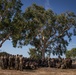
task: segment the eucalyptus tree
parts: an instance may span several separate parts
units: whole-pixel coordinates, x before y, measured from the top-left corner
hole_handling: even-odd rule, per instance
[[[30,56],[30,58],[37,59],[41,59],[42,58],[41,53],[42,52],[34,48],[30,48],[28,53]]]
[[[66,58],[71,58],[71,56],[72,54],[70,50],[67,50],[65,54],[66,54]]]
[[[16,46],[18,39],[20,39],[22,30],[23,30],[25,25],[23,21],[22,11],[21,8],[23,4],[22,4],[20,0],[0,0],[0,47],[2,47],[2,45],[6,40],[10,40],[11,39],[14,47],[15,46]]]
[[[75,58],[76,56],[76,48],[72,48],[71,50],[67,50],[66,53],[66,57],[69,58]]]
[[[39,5],[34,4],[26,9],[24,13],[23,14],[21,8],[22,4],[20,0],[1,0],[0,3],[0,46],[2,46],[2,45],[6,40],[11,39],[14,47],[20,47],[30,44],[36,48],[38,50],[42,52],[42,59],[46,58],[45,57],[45,52],[51,50],[49,51],[53,53],[54,54],[59,54],[59,55],[65,52],[66,50],[66,45],[67,47],[70,40],[71,40],[71,36],[76,34],[76,15],[73,13],[69,12],[63,13],[58,15],[54,13],[51,9],[47,10],[46,10],[41,6],[37,6]],[[68,40],[64,37],[68,37],[69,40]],[[71,28],[71,32],[70,30]],[[73,29],[73,33],[72,31]]]
[[[25,21],[27,24],[27,31],[28,29],[26,36],[27,40],[29,40],[29,43],[36,48],[42,52],[42,59],[46,58],[45,57],[45,52],[50,50],[51,53],[61,55],[64,53],[65,53],[66,49],[66,45],[67,47],[70,40],[71,40],[71,36],[74,35],[76,35],[76,15],[72,12],[66,12],[61,14],[57,14],[52,11],[51,9],[47,10],[46,10],[41,6],[39,6],[35,4],[33,4],[33,5],[27,8],[24,14],[25,20]],[[67,37],[68,39],[65,38]],[[72,31],[73,29],[73,33]]]
[[[71,51],[71,57],[76,58],[76,48],[72,48]]]

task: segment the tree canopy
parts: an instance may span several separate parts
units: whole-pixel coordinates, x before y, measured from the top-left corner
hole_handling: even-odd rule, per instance
[[[66,46],[68,46],[69,41],[71,40],[71,36],[74,35],[76,35],[76,15],[72,12],[66,12],[61,14],[57,14],[52,11],[51,9],[47,10],[45,10],[45,8],[41,6],[39,6],[35,4],[32,5],[28,7],[25,11],[25,12],[22,13],[21,7],[22,5],[21,0],[1,0],[0,3],[0,46],[2,46],[2,45],[6,40],[11,39],[14,47],[20,47],[30,44],[36,48],[38,50],[42,52],[42,58],[46,57],[45,56],[45,52],[48,51],[54,54],[62,55],[66,50]],[[64,37],[67,37],[69,40],[68,40]],[[73,32],[71,31],[72,29],[73,31]]]
[[[0,52],[0,57],[3,56],[7,56],[12,55],[6,52]]]
[[[28,53],[30,56],[30,58],[37,59],[41,59],[42,58],[41,53],[42,52],[34,48],[31,48],[31,50],[30,48]]]
[[[0,3],[0,47],[1,47],[3,43],[7,40],[11,39],[14,47],[16,46],[18,39],[21,39],[21,35],[22,31],[23,30],[25,25],[23,21],[22,11],[21,8],[23,4],[22,4],[20,0],[1,0]]]
[[[73,57],[74,59],[76,56],[76,48],[72,48],[71,50],[66,51],[66,57],[69,58]]]
[[[61,55],[64,53],[65,53],[66,49],[66,45],[67,47],[70,40],[71,40],[71,36],[74,35],[75,35],[76,31],[76,22],[75,18],[76,20],[76,15],[72,12],[66,12],[58,15],[54,13],[51,9],[47,10],[46,10],[42,7],[35,4],[33,4],[33,5],[27,8],[24,14],[24,16],[26,20],[28,27],[29,31],[28,32],[28,37],[30,37],[30,44],[34,46],[39,50],[43,52],[42,53],[43,59],[45,55],[45,51],[51,50],[51,53]],[[69,40],[65,39],[66,36]],[[71,31],[70,30],[70,29],[74,31],[73,32]]]

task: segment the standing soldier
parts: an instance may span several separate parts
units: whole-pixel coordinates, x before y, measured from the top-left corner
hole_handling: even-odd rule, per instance
[[[4,59],[4,69],[7,69],[7,58],[5,54]]]
[[[17,54],[15,58],[15,69],[18,70],[19,70],[19,55]]]
[[[22,72],[23,68],[23,57],[24,56],[20,55],[19,60],[20,61],[19,64],[19,70],[21,70]]]
[[[1,55],[0,57],[0,69],[1,67]]]
[[[13,55],[12,58],[12,68],[15,69],[15,55]]]
[[[1,56],[1,68],[4,69],[4,56]]]
[[[13,68],[12,67],[12,55],[10,55],[9,58],[9,69]]]
[[[48,67],[52,66],[51,65],[50,58],[48,56]]]

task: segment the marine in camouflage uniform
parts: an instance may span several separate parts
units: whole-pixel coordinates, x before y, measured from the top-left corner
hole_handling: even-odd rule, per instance
[[[21,70],[22,72],[23,68],[23,56],[21,54],[19,57],[19,70]]]
[[[50,60],[52,59],[48,58],[48,67],[52,66],[51,65],[51,61]]]
[[[19,61],[20,63],[19,59],[19,55],[16,55],[15,60],[15,69],[18,70],[19,70]]]
[[[7,69],[8,65],[7,64],[8,60],[7,62],[7,56],[4,56],[4,69]]]
[[[12,68],[15,69],[15,56],[13,54],[12,59]]]
[[[8,61],[9,65],[9,69],[12,69],[12,55],[10,55],[9,58],[9,63]]]
[[[1,68],[4,69],[4,56],[1,56]]]

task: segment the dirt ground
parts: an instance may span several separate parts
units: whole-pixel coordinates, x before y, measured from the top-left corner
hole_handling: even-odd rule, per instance
[[[1,70],[0,68],[0,75],[76,75],[76,65],[74,63],[73,68],[74,69],[63,69],[49,68],[39,68],[35,70],[26,70],[22,71],[10,70]]]

